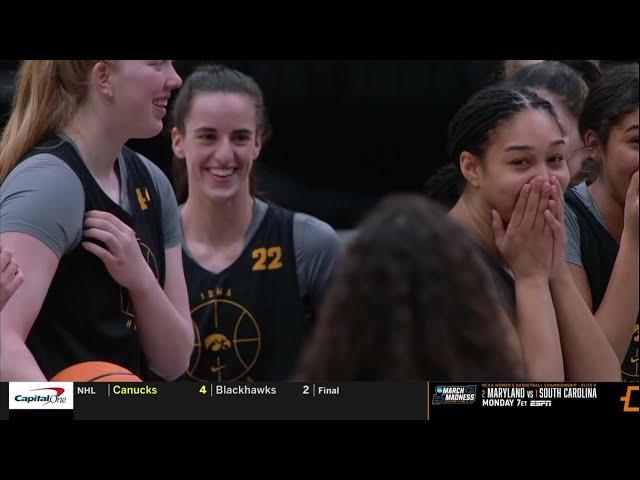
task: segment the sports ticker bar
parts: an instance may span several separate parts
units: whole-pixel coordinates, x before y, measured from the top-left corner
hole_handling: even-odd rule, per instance
[[[564,383],[382,382],[323,382],[309,383],[289,382],[267,383],[256,382],[220,383],[164,382],[136,383],[42,383],[13,382],[2,384],[0,419],[21,419],[28,411],[57,410],[76,420],[415,420],[444,421],[463,418],[535,418],[556,417],[615,418],[636,421],[640,418],[640,389],[637,383]]]

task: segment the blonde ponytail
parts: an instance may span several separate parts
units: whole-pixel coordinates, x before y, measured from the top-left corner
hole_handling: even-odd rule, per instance
[[[61,129],[71,120],[79,103],[83,101],[87,94],[89,73],[96,60],[29,60],[22,63],[18,73],[17,90],[14,97],[11,115],[0,140],[0,185],[28,152],[32,150],[44,136]]]

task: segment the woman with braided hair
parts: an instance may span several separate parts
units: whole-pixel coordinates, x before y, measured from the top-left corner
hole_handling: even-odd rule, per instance
[[[563,223],[563,193],[570,180],[566,160],[566,145],[561,127],[551,104],[531,91],[507,86],[492,86],[477,92],[455,115],[448,128],[448,153],[451,161],[427,187],[427,194],[445,195],[450,202],[457,196],[449,214],[472,233],[497,286],[503,309],[513,321],[520,338],[527,380],[618,380],[617,359],[595,319],[582,300],[564,262],[566,238]]]

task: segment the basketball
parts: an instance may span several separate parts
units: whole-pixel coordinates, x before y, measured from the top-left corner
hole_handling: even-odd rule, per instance
[[[52,377],[50,381],[92,382],[140,382],[142,380],[130,371],[125,368],[115,364],[101,361],[90,361],[72,365],[62,370]]]

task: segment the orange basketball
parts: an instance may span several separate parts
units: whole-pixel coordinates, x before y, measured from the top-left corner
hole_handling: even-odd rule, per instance
[[[130,371],[125,368],[115,364],[101,361],[90,361],[72,365],[64,369],[51,378],[50,381],[85,382],[141,382],[142,380]]]

